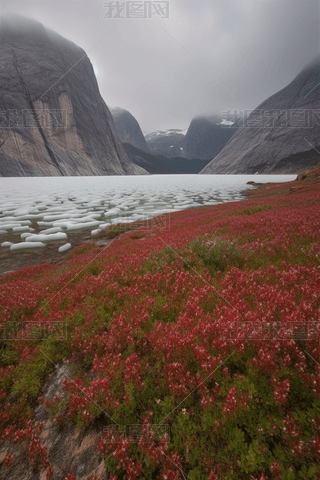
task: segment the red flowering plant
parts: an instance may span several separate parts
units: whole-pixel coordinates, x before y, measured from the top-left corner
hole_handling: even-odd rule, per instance
[[[142,425],[140,437],[134,441],[118,431],[101,433],[97,453],[103,457],[111,478],[150,479],[217,479],[318,479],[320,475],[319,431],[320,375],[319,327],[320,321],[319,192],[316,184],[293,197],[289,195],[265,200],[232,203],[171,214],[171,230],[150,229],[141,236],[127,232],[103,252],[94,246],[76,249],[66,264],[58,270],[52,265],[25,269],[0,280],[1,332],[6,334],[0,354],[1,437],[5,442],[28,441],[23,431],[28,431],[34,453],[29,460],[51,474],[47,453],[30,426],[34,418],[34,409],[48,373],[64,358],[73,368],[72,373],[65,378],[62,395],[46,405],[60,425],[66,417],[80,427],[98,422],[107,426],[113,423],[121,427]],[[31,321],[46,327],[44,336],[30,339]],[[169,435],[152,436],[152,425],[167,425]],[[66,333],[62,337],[54,328],[55,322],[66,322]],[[5,468],[14,468],[14,459],[9,455],[4,462]]]

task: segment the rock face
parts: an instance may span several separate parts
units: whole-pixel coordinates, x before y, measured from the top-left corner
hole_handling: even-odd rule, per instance
[[[58,423],[50,418],[49,411],[44,404],[39,404],[34,411],[33,427],[43,424],[39,436],[39,441],[44,445],[50,459],[50,463],[54,473],[51,480],[66,479],[71,471],[75,473],[77,479],[109,478],[104,461],[100,459],[97,447],[103,430],[105,426],[103,422],[96,421],[86,428],[81,430],[76,428],[75,424],[68,420],[67,410],[62,413],[63,422]],[[14,445],[15,463],[6,470],[1,462],[0,479],[23,480],[38,480],[46,478],[45,469],[40,473],[35,471],[34,467],[28,458],[26,445],[21,442]],[[60,399],[67,399],[68,395],[63,388],[63,380],[75,374],[74,369],[62,360],[49,375],[42,389],[41,394],[45,400],[54,401],[54,395],[58,395]],[[0,448],[0,457],[1,461],[12,448],[11,441],[1,441]],[[96,476],[92,476],[93,471]]]
[[[147,152],[145,153],[150,153],[147,143],[138,122],[132,114],[126,110],[119,108],[114,108],[116,109],[111,109],[116,129],[120,138],[123,143],[128,143],[141,150]]]
[[[312,181],[316,179],[320,179],[320,163],[315,166],[309,169],[305,170],[298,175],[296,180],[298,181],[302,181],[304,180],[308,181]]]
[[[185,136],[184,141],[183,150],[185,158],[196,158],[205,160],[209,160],[216,156],[222,149],[234,134],[236,131],[236,127],[232,125],[228,125],[222,122],[221,118],[217,116],[210,117],[201,117],[193,119]]]
[[[38,176],[147,174],[143,169],[133,164],[128,158],[116,132],[111,114],[101,96],[90,60],[82,49],[39,23],[26,18],[14,16],[0,17],[0,176]]]
[[[222,174],[283,173],[296,173],[319,162],[320,138],[320,56],[303,69],[297,77],[287,86],[269,98],[257,107],[251,114],[224,148],[200,173],[207,174]]]

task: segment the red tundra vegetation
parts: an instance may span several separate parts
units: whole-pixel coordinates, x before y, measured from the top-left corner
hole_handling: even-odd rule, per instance
[[[77,247],[63,266],[46,265],[31,267],[0,277],[0,314],[1,318],[0,381],[1,422],[0,469],[5,478],[15,478],[21,455],[43,479],[177,479],[257,479],[320,479],[320,181],[314,180],[293,191],[271,196],[178,212],[152,227],[142,226],[134,231],[125,232],[106,248],[89,245]],[[54,449],[43,434],[44,422],[38,421],[35,413],[40,407],[57,429],[68,423],[83,432],[95,425],[97,465],[103,463],[103,473],[69,470],[68,464],[54,462]],[[51,396],[44,392],[45,382],[55,369],[63,364],[61,389]]]

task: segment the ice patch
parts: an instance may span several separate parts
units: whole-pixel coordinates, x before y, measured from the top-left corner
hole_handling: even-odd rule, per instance
[[[110,216],[115,215],[121,212],[121,209],[117,207],[118,208],[114,208],[105,212],[104,215],[105,217],[109,217]]]
[[[51,228],[41,231],[41,235],[42,234],[48,235],[47,234],[57,233],[62,231],[62,228],[60,227],[54,227],[52,228]]]
[[[94,222],[78,223],[75,224],[71,223],[67,223],[66,226],[67,231],[75,231],[85,229],[89,229],[89,228],[98,226],[103,222],[96,221],[92,221]]]
[[[28,221],[35,220],[39,219],[43,217],[43,214],[39,213],[41,214],[28,214],[20,216],[20,215],[15,218],[20,221],[25,221],[30,220]]]
[[[53,222],[49,222],[39,221],[37,223],[39,227],[53,227]]]
[[[3,230],[10,230],[16,227],[22,225],[18,222],[16,223],[12,223],[2,224],[1,227]]]
[[[223,119],[222,122],[216,124],[219,125],[227,125],[229,126],[234,125],[234,122],[229,121],[225,119]]]
[[[29,232],[30,230],[29,226],[16,226],[18,227],[13,227],[12,229],[14,233],[16,233]]]
[[[42,234],[32,235],[28,238],[28,242],[44,242],[42,243],[53,241],[65,240],[68,238],[66,233],[60,232],[58,233],[46,234]]]
[[[128,217],[117,217],[119,218],[111,219],[111,223],[113,224],[124,223],[131,223],[136,220],[134,219],[128,219]]]
[[[100,230],[106,228],[112,224],[110,223],[103,223],[101,224],[100,224],[99,228]]]
[[[59,246],[58,252],[61,253],[62,253],[70,249],[73,246],[69,243],[68,243],[64,245],[60,247]]]
[[[30,232],[26,232],[24,233],[23,233],[20,235],[23,240],[27,238],[28,237],[32,236],[32,233]]]
[[[44,243],[40,242],[23,242],[21,243],[13,244],[10,246],[10,250],[12,251],[25,249],[29,249],[43,247],[47,246]]]

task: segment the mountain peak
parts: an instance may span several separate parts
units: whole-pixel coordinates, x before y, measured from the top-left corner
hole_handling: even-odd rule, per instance
[[[147,173],[130,161],[117,135],[111,114],[101,96],[91,62],[83,50],[72,42],[43,26],[40,22],[17,15],[8,14],[0,17],[0,110],[2,121],[0,135],[0,176],[97,175]]]
[[[128,143],[137,148],[145,152],[150,153],[148,146],[139,124],[135,118],[129,111],[119,107],[111,109],[116,129],[123,143]]]
[[[205,174],[236,174],[267,173],[297,173],[301,170],[311,166],[318,162],[320,145],[320,123],[317,113],[320,108],[320,56],[317,56],[303,68],[301,72],[285,87],[261,103],[249,116],[242,127],[237,132],[223,149],[201,172]]]

